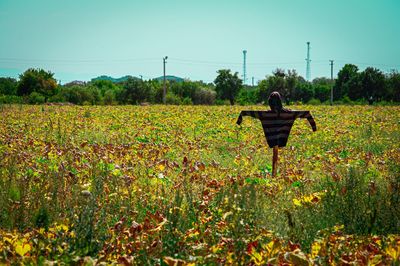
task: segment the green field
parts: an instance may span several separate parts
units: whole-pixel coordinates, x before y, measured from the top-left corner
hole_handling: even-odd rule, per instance
[[[313,133],[306,119],[295,121],[287,146],[279,150],[278,177],[271,178],[272,150],[268,147],[259,121],[246,116],[241,126],[234,124],[241,110],[264,110],[263,106],[244,107],[238,106],[47,106],[2,105],[0,111],[0,263],[21,263],[32,264],[57,261],[68,264],[120,263],[125,264],[249,264],[256,265],[293,263],[297,265],[353,263],[375,265],[400,264],[400,107],[350,106],[289,106],[296,110],[310,110],[317,124],[317,131]]]

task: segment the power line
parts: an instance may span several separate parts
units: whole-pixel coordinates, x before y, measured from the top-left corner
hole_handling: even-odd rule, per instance
[[[158,60],[159,59],[153,58],[138,58],[116,59],[43,59],[21,58],[0,58],[0,61],[22,62],[44,62],[42,63],[50,62],[52,63],[56,62],[67,63],[88,63],[94,62],[92,63],[111,62],[141,62],[145,61],[150,62],[154,62]]]
[[[114,59],[44,59],[24,58],[4,57],[0,57],[0,62],[33,63],[31,62],[46,63],[74,63],[78,64],[83,63],[108,63],[112,62],[119,63],[130,63],[134,62],[157,63],[159,59],[155,58],[136,58]],[[203,64],[213,66],[227,65],[232,66],[236,66],[240,67],[244,64],[240,62],[218,61],[212,61],[191,59],[173,58],[169,58],[170,61],[175,63],[182,64],[188,64],[199,65]],[[260,66],[291,65],[299,65],[303,63],[303,61],[274,61],[272,62],[267,61],[263,62],[246,62],[246,66]],[[396,65],[377,63],[355,62],[350,60],[337,59],[336,62],[347,63],[351,63],[357,65],[377,66],[399,68],[400,65]],[[319,65],[325,64],[328,59],[319,59],[317,60],[312,60],[314,65],[318,64]]]

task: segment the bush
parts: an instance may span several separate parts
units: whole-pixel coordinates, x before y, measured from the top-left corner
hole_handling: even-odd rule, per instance
[[[320,105],[321,103],[322,102],[318,99],[312,98],[313,99],[309,100],[307,104],[312,105]]]
[[[218,105],[230,105],[230,104],[229,100],[226,100],[216,99],[215,104]]]
[[[390,178],[382,178],[377,170],[373,168],[363,168],[359,166],[351,168],[344,173],[342,178],[338,180],[328,177],[320,182],[313,190],[324,191],[320,204],[304,206],[293,212],[292,216],[295,226],[292,230],[292,236],[295,241],[299,241],[308,246],[319,230],[333,227],[337,225],[343,225],[346,234],[357,234],[361,235],[372,234],[384,235],[391,234],[398,234],[400,231],[400,212],[397,206],[400,204],[400,179],[398,175],[400,165],[394,163],[391,165]]]
[[[66,98],[60,93],[57,94],[53,96],[48,99],[48,102],[54,103],[58,103],[67,102]]]
[[[353,102],[346,94],[343,98],[343,100],[342,100],[344,104],[353,104]]]
[[[182,100],[182,104],[185,105],[192,105],[193,104],[191,98],[187,97],[186,97]]]
[[[103,99],[103,103],[106,105],[113,105],[115,103],[116,95],[115,97],[115,92],[112,90],[107,90],[104,94]]]
[[[197,90],[196,90],[192,99],[194,104],[200,104],[209,105],[213,105],[215,102],[216,96],[216,92],[214,91],[202,88]]]
[[[23,103],[23,98],[18,96],[12,95],[1,95],[0,98],[0,103],[3,104],[19,104]]]
[[[169,92],[168,94],[167,92],[166,99],[166,103],[172,105],[178,105],[182,104],[182,102],[180,98],[171,92]]]
[[[39,93],[35,92],[33,92],[28,96],[27,101],[28,103],[33,104],[41,104],[45,103],[45,97]]]
[[[236,100],[240,105],[253,105],[257,103],[257,99],[259,94],[259,90],[243,89],[239,92],[239,94]]]

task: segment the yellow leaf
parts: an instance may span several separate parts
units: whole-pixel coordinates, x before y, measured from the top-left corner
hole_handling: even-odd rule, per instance
[[[163,164],[158,164],[158,168],[161,172],[162,171],[165,169],[165,165]]]
[[[382,255],[378,255],[374,256],[371,260],[368,261],[368,265],[374,266],[377,265],[382,265]]]
[[[267,252],[267,256],[271,258],[272,257],[278,252],[281,245],[279,241],[277,240],[273,240],[268,243],[269,244],[262,246],[265,248]]]
[[[301,201],[297,199],[293,199],[293,201],[294,205],[298,206],[302,206],[302,205]]]
[[[261,265],[261,264],[263,260],[262,256],[261,255],[261,254],[256,251],[253,251],[251,254],[251,255],[253,258],[255,264],[257,265]]]
[[[386,253],[387,254],[395,260],[397,260],[400,255],[400,246],[397,246],[397,249],[391,246],[385,249]]]
[[[311,250],[311,254],[312,258],[314,258],[318,256],[321,249],[321,243],[317,242],[314,242],[312,245]]]
[[[25,243],[20,240],[14,244],[14,246],[15,252],[19,255],[23,257],[27,253],[31,250],[31,247],[29,243]]]
[[[221,247],[217,245],[215,245],[211,247],[211,249],[212,253],[216,254],[217,253],[221,250]]]
[[[61,225],[57,225],[56,228],[58,231],[63,231],[67,232],[69,228],[68,227],[68,226],[64,224],[59,224]]]

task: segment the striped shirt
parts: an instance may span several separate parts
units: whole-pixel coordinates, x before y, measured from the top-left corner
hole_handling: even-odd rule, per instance
[[[271,148],[275,146],[285,147],[292,127],[296,118],[306,118],[311,126],[313,131],[316,131],[316,124],[312,116],[309,111],[299,111],[283,110],[279,113],[271,110],[269,111],[242,111],[238,117],[237,124],[240,125],[244,116],[250,116],[258,119],[261,121],[265,136],[268,144]]]

